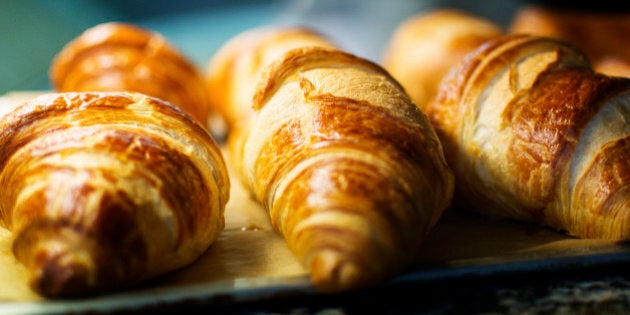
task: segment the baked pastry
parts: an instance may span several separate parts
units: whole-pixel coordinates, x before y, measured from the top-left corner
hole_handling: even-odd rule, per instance
[[[599,72],[606,74],[610,76],[615,76],[630,77],[630,59],[625,59],[621,57],[617,56],[607,56],[599,59],[594,62],[594,69]]]
[[[210,96],[210,103],[213,111],[221,114],[228,130],[227,143],[228,154],[232,156],[242,156],[242,139],[249,131],[254,110],[252,104],[255,89],[265,67],[288,50],[301,47],[316,46],[332,48],[337,46],[324,35],[311,28],[303,26],[268,26],[250,29],[238,34],[222,45],[219,49],[210,59],[206,68],[205,79]],[[230,159],[231,164],[236,171],[240,170],[240,159]]]
[[[521,34],[510,34],[487,42],[467,56],[464,61],[445,78],[434,101],[427,108],[427,114],[435,127],[444,147],[445,155],[455,174],[457,186],[454,199],[459,207],[494,216],[534,222],[581,238],[630,239],[630,205],[627,193],[630,175],[630,165],[626,156],[630,149],[630,129],[627,122],[630,111],[630,79],[608,76],[594,72],[586,54],[568,42],[552,38]]]
[[[29,272],[29,282],[34,291],[48,297],[66,297],[101,293],[126,287],[189,264],[210,246],[224,227],[224,209],[229,197],[230,184],[225,164],[218,146],[205,129],[189,115],[167,102],[137,93],[115,92],[84,92],[80,93],[51,93],[34,98],[6,114],[0,122],[0,182],[4,188],[0,197],[0,223],[14,234],[13,253]]]
[[[131,91],[138,92],[168,101],[182,108],[206,126],[211,117],[208,101],[208,93],[201,74],[194,64],[190,61],[161,35],[132,24],[117,22],[108,22],[91,27],[65,45],[52,61],[49,72],[51,82],[55,90],[59,92],[104,91]]]
[[[445,162],[439,141],[426,117],[411,101],[402,88],[386,71],[376,64],[337,49],[312,45],[284,51],[263,69],[252,73],[262,73],[253,92],[248,128],[237,139],[235,146],[239,148],[230,157],[238,168],[237,172],[245,185],[268,212],[272,225],[285,239],[289,248],[307,269],[316,288],[330,292],[344,291],[373,285],[391,278],[406,268],[416,257],[420,244],[450,203],[453,186],[453,177]],[[237,102],[228,95],[223,103],[226,107]],[[246,53],[239,49],[241,55],[260,56],[257,52]],[[246,65],[256,60],[240,60]]]
[[[319,46],[332,48],[336,46],[330,39],[311,28],[302,26],[280,27],[269,26],[250,29],[238,34],[222,45],[218,51],[212,56],[206,68],[205,79],[210,95],[211,108],[224,118],[230,132],[235,133],[240,125],[247,126],[249,117],[253,111],[251,107],[255,87],[263,69],[275,58],[290,49],[306,46]]]
[[[503,28],[490,20],[455,9],[436,9],[416,14],[402,22],[395,30],[385,50],[382,60],[383,65],[403,86],[414,102],[423,109],[433,97],[441,80],[452,67],[463,59],[465,55],[487,40],[500,36],[504,33]]]
[[[626,47],[630,46],[630,14],[627,10],[611,11],[595,11],[591,10],[551,7],[546,7],[538,5],[526,5],[515,13],[508,30],[513,33],[526,33],[541,36],[546,36],[569,41],[585,52],[593,64],[595,70],[609,75],[622,76],[630,76],[630,50]]]

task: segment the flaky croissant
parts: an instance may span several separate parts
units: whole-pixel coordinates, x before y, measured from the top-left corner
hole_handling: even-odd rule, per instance
[[[51,82],[55,90],[61,92],[106,91],[133,91],[160,98],[181,107],[206,126],[210,118],[209,97],[203,78],[194,64],[190,61],[161,35],[132,24],[117,22],[108,22],[91,27],[65,45],[52,61],[49,72]]]
[[[189,264],[210,246],[224,227],[224,209],[229,197],[229,180],[219,147],[204,128],[190,116],[169,103],[137,93],[111,92],[53,93],[34,98],[4,116],[0,123],[0,183],[3,188],[0,197],[0,223],[14,234],[13,254],[28,270],[32,289],[45,296],[58,297],[94,294],[125,287]]]
[[[594,72],[585,54],[575,46],[555,39],[526,35],[511,34],[488,42],[470,54],[443,82],[436,98],[427,108],[427,113],[441,138],[446,157],[456,176],[456,191],[454,199],[459,206],[487,214],[534,222],[585,238],[630,239],[630,163],[627,156],[630,151],[630,128],[627,122],[630,117],[630,80],[606,76]]]
[[[434,96],[441,80],[451,68],[463,59],[466,54],[484,42],[504,34],[504,30],[492,21],[461,10],[444,8],[419,13],[402,22],[395,30],[384,52],[382,63],[389,73],[400,82],[414,102],[422,109]]]
[[[241,149],[231,156],[245,185],[268,212],[272,225],[286,239],[288,246],[308,270],[315,287],[327,291],[341,291],[368,286],[384,281],[400,272],[415,258],[426,233],[432,228],[450,202],[453,186],[452,175],[445,162],[440,143],[426,117],[411,101],[397,82],[385,71],[374,63],[336,49],[310,45],[289,50],[279,56],[264,69],[253,94],[252,108],[246,133],[238,139]],[[259,56],[255,51],[250,56]]]

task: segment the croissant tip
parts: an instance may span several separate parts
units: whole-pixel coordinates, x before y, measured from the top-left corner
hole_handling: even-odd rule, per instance
[[[361,268],[357,262],[350,259],[343,254],[331,251],[325,251],[314,257],[310,263],[311,275],[312,280],[315,286],[323,291],[332,292],[350,290],[361,285],[367,278],[363,273]]]
[[[31,280],[31,285],[34,290],[45,296],[54,297],[67,296],[65,297],[75,296],[88,293],[92,276],[87,266],[76,259],[72,253],[53,257],[45,261],[37,275]]]

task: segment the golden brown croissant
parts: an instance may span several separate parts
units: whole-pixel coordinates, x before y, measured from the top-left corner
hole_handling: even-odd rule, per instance
[[[560,40],[535,36],[511,34],[486,43],[466,57],[464,62],[445,78],[435,99],[427,108],[427,112],[441,139],[447,160],[454,171],[457,183],[454,199],[459,206],[492,215],[534,222],[585,238],[630,239],[630,200],[628,193],[630,181],[630,166],[627,156],[630,151],[630,129],[627,122],[630,117],[630,79],[595,74],[585,54],[575,46]]]
[[[342,291],[376,284],[397,274],[415,258],[426,233],[432,228],[450,202],[453,186],[452,175],[445,162],[439,141],[426,117],[411,101],[402,88],[385,70],[371,62],[339,50],[317,46],[288,49],[265,68],[253,94],[253,110],[248,119],[250,125],[239,139],[241,150],[230,156],[239,168],[238,174],[268,212],[273,226],[286,239],[288,246],[309,271],[315,287],[327,291]],[[258,52],[250,52],[250,57],[258,56]],[[255,62],[244,60],[245,64]]]
[[[329,39],[315,30],[306,26],[276,27],[269,26],[247,30],[230,39],[212,56],[206,70],[205,80],[210,94],[210,101],[212,110],[221,114],[227,125],[229,131],[227,144],[229,155],[234,156],[241,156],[243,139],[249,131],[253,114],[252,101],[256,85],[261,76],[263,69],[282,54],[291,49],[308,46],[316,46],[334,48],[335,44]],[[240,170],[240,159],[231,159],[231,163],[236,171]]]
[[[499,36],[504,33],[501,27],[493,22],[457,9],[438,9],[430,11],[419,13],[402,22],[396,29],[384,53],[382,64],[403,86],[414,102],[423,109],[433,97],[441,80],[452,67],[462,60],[465,55],[485,41]]]
[[[54,57],[50,69],[50,80],[56,91],[63,92],[98,91],[133,91],[160,98],[179,106],[199,120],[204,125],[208,124],[210,114],[208,95],[203,78],[195,66],[160,34],[127,23],[109,22],[92,27],[70,42]]]
[[[51,93],[32,99],[6,115],[0,123],[0,180],[3,190],[0,196],[0,223],[14,234],[13,253],[28,271],[32,288],[42,295],[51,297],[93,294],[121,288],[189,264],[210,246],[224,227],[224,209],[229,197],[229,180],[219,148],[206,130],[190,116],[169,103],[137,93],[113,92]]]
[[[545,7],[537,5],[526,5],[515,13],[508,30],[513,33],[527,33],[539,36],[547,36],[569,41],[585,52],[593,64],[595,70],[609,75],[624,76],[630,76],[630,37],[630,14],[622,11],[614,12],[596,12],[574,9],[562,9],[551,7]]]

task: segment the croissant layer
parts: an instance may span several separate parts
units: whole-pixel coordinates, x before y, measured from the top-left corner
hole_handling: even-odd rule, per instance
[[[256,85],[261,74],[262,69],[277,57],[290,49],[306,46],[334,47],[332,41],[310,28],[295,26],[293,27],[264,27],[248,30],[236,36],[223,45],[216,54],[212,56],[207,68],[205,79],[208,91],[213,91],[210,95],[211,108],[215,111],[220,113],[232,131],[241,127],[240,124],[247,125],[249,116],[252,112],[251,104]]]
[[[627,150],[627,140],[630,130],[626,125],[630,92],[630,80],[595,73],[583,52],[567,42],[537,36],[512,34],[490,41],[471,54],[445,79],[436,98],[427,111],[444,145],[446,157],[457,178],[456,199],[461,206],[492,215],[524,220],[546,225],[579,237],[621,239],[630,237],[626,190],[629,167],[620,155]]]
[[[413,101],[423,110],[435,95],[441,80],[450,70],[454,66],[463,59],[465,55],[487,40],[495,38],[505,33],[501,27],[493,22],[457,9],[436,9],[415,15],[402,22],[395,30],[385,51],[382,60],[384,66],[403,86]]]
[[[264,68],[253,97],[253,113],[249,126],[237,142],[240,149],[232,158],[238,159],[239,173],[245,184],[268,211],[272,224],[285,238],[290,249],[309,270],[315,287],[327,291],[344,291],[372,285],[385,281],[405,269],[415,258],[421,242],[449,204],[453,186],[453,179],[444,159],[440,143],[426,116],[411,102],[401,86],[378,65],[340,50],[318,46],[289,49]]]
[[[182,108],[202,123],[207,124],[210,117],[209,98],[203,79],[194,64],[189,60],[160,34],[132,24],[117,22],[109,22],[97,25],[87,30],[65,45],[52,61],[49,72],[52,85],[58,92],[103,91],[135,91],[168,101]]]
[[[229,197],[229,181],[219,147],[203,127],[184,112],[166,102],[137,93],[113,92],[85,93],[52,93],[30,100],[7,115],[0,125],[0,145],[4,148],[0,156],[0,183],[4,188],[0,200],[0,222],[15,234],[13,250],[16,257],[29,271],[31,284],[34,290],[46,296],[66,296],[96,293],[121,288],[189,264],[212,244],[224,226],[223,210]]]

